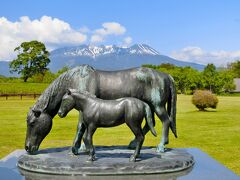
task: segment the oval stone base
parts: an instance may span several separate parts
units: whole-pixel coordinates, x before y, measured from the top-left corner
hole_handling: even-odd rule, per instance
[[[173,172],[184,170],[190,167],[194,164],[194,160],[191,154],[187,153],[185,150],[177,149],[169,149],[164,153],[156,153],[156,148],[147,147],[143,147],[141,151],[141,155],[139,159],[135,162],[129,162],[129,157],[133,154],[134,150],[130,150],[123,146],[97,146],[96,149],[96,161],[92,162],[87,162],[88,154],[84,153],[80,153],[78,156],[71,154],[71,147],[57,148],[47,149],[39,151],[34,155],[25,154],[20,157],[17,164],[19,168],[29,171],[34,172],[50,174],[73,175],[116,175],[145,174],[155,174]]]

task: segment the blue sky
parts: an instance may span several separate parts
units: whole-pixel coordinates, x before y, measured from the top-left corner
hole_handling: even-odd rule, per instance
[[[108,0],[94,1],[90,0],[86,1],[74,0],[20,0],[8,0],[0,3],[0,36],[3,40],[0,44],[0,48],[6,51],[0,53],[0,60],[9,60],[14,56],[10,47],[18,44],[22,41],[34,39],[41,40],[51,49],[63,46],[71,46],[81,44],[113,44],[129,46],[136,43],[145,43],[153,47],[161,53],[181,60],[192,61],[205,64],[211,62],[217,65],[223,65],[236,59],[240,59],[240,1],[234,0],[180,0],[124,0],[118,1]],[[26,15],[28,18],[19,19]],[[8,45],[9,47],[2,47]]]

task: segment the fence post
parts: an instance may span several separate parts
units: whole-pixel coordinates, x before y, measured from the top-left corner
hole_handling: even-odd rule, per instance
[[[8,100],[8,95],[6,93],[6,100]]]
[[[24,95],[20,94],[20,98],[22,101],[22,96]]]

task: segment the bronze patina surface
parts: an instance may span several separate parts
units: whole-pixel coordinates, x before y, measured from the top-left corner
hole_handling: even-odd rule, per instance
[[[96,146],[97,156],[97,161],[89,162],[88,159],[88,154],[84,153],[81,153],[77,156],[72,154],[69,147],[63,148],[55,148],[51,149],[41,150],[38,154],[34,155],[25,154],[20,157],[17,165],[22,169],[33,172],[50,174],[73,175],[108,175],[151,174],[167,173],[172,172],[176,172],[184,170],[189,168],[194,165],[194,161],[193,156],[186,151],[181,149],[167,149],[165,153],[156,153],[156,148],[147,147],[143,147],[141,153],[141,157],[135,162],[129,162],[129,156],[132,154],[133,150],[129,150],[126,146]]]

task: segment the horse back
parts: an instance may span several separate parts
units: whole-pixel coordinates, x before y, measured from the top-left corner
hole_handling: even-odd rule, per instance
[[[126,104],[124,99],[114,100],[104,100],[96,98],[89,98],[88,101],[83,109],[84,121],[88,124],[93,123],[97,125],[97,127],[112,127],[117,126],[124,123],[125,107]]]
[[[97,88],[98,86],[98,97],[104,99],[115,99],[123,97],[134,97],[142,100],[146,102],[152,102],[155,96],[159,96],[163,104],[168,100],[165,98],[169,96],[169,77],[166,73],[162,73],[158,71],[148,68],[134,68],[130,69],[118,71],[96,71],[98,79],[97,81],[98,83]]]
[[[144,94],[144,88],[146,87],[146,83],[143,82],[138,79],[136,75],[138,71],[139,68],[133,68],[135,69],[131,69],[119,71],[97,71],[98,75],[98,97],[102,98],[103,99],[115,99],[125,97],[142,97]]]

